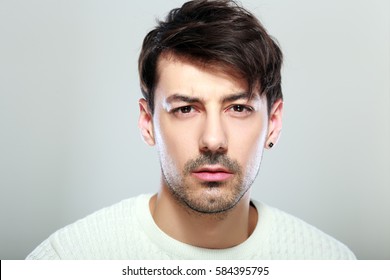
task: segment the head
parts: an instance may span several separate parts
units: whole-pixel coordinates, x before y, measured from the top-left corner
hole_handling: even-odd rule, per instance
[[[139,60],[139,72],[144,99],[140,100],[141,114],[139,124],[144,140],[151,145],[157,144],[162,170],[164,184],[177,199],[193,210],[204,213],[213,213],[226,211],[234,207],[249,189],[258,172],[264,147],[276,142],[281,128],[282,95],[281,88],[281,74],[282,55],[279,48],[260,23],[252,14],[232,1],[218,0],[211,1],[202,0],[186,2],[181,8],[172,10],[164,21],[160,21],[157,27],[148,33],[144,40]]]

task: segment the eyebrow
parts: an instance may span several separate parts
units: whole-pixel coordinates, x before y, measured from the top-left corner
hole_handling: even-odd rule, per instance
[[[191,97],[186,95],[178,94],[174,94],[168,97],[167,96],[166,102],[169,103],[176,101],[180,101],[188,103],[199,103],[203,100],[202,99],[197,97]],[[245,92],[242,92],[244,93],[235,93],[221,98],[221,102],[223,103],[236,101],[241,99],[245,99],[247,100],[251,99],[255,99],[253,95],[252,97],[249,93]]]
[[[192,97],[180,94],[174,94],[166,98],[166,102],[169,103],[176,101],[180,101],[188,103],[198,103],[202,100],[201,99],[196,97]]]
[[[252,96],[248,93],[246,92],[242,92],[244,93],[236,93],[223,97],[222,100],[223,103],[236,101],[241,99],[245,99],[249,101],[250,99],[254,99],[254,96]]]

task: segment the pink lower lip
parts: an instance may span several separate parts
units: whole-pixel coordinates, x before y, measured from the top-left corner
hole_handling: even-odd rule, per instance
[[[203,181],[215,182],[222,181],[229,179],[233,174],[232,173],[222,172],[194,172],[191,174],[197,178]]]

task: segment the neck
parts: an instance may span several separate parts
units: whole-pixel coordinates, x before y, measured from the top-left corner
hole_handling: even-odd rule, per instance
[[[154,221],[160,229],[173,238],[184,243],[199,247],[213,249],[221,249],[233,247],[245,241],[253,231],[257,222],[257,211],[254,207],[250,205],[250,192],[248,191],[232,209],[221,213],[211,214],[205,214],[194,211],[178,202],[169,191],[166,186],[163,186],[160,192],[152,197],[150,201],[150,208]]]

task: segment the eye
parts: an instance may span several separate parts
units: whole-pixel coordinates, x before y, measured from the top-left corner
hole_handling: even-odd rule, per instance
[[[232,105],[232,110],[236,112],[242,112],[248,109],[244,106],[242,105],[234,105],[233,107]]]
[[[240,117],[250,115],[254,110],[253,108],[247,105],[235,104],[237,105],[233,105],[228,108],[228,112],[232,113],[234,116],[238,116]]]
[[[177,117],[187,117],[192,116],[195,112],[196,114],[196,110],[193,106],[187,105],[185,106],[184,106],[172,109],[171,112],[173,114]]]
[[[193,109],[193,107],[191,106],[184,106],[176,109],[178,113],[179,112],[183,114],[187,114],[190,113]]]

